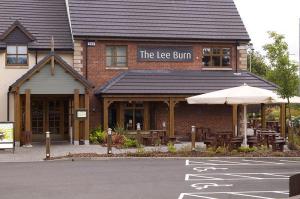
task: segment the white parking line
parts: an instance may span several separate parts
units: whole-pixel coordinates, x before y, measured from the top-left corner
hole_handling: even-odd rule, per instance
[[[243,196],[255,198],[268,199],[274,199],[274,198],[259,196],[251,195],[247,194],[237,193],[231,193],[231,195],[234,195]]]
[[[191,187],[196,189],[199,190],[206,189],[210,187],[231,187],[234,185],[230,184],[224,184],[208,183],[195,183],[197,184],[192,184]]]
[[[200,173],[200,172],[204,172],[210,170],[226,170],[229,168],[223,168],[209,167],[196,167],[192,169],[194,170]]]
[[[278,165],[284,165],[285,163],[272,162],[264,161],[244,160],[241,160],[245,162],[241,162],[224,161],[218,160],[208,160],[208,162],[198,161],[194,161],[186,160],[186,166],[261,166]]]
[[[293,163],[300,163],[300,161],[296,161],[286,160],[278,160],[282,162]]]
[[[233,195],[237,195],[247,197],[257,198],[266,199],[275,199],[279,197],[279,196],[275,198],[266,197],[262,196],[252,195],[255,194],[274,193],[281,194],[285,195],[288,194],[288,191],[284,190],[285,191],[253,191],[235,192],[204,192],[186,193],[181,193],[178,199],[184,199],[185,196],[190,197],[200,198],[213,199],[218,199],[218,198],[207,196],[208,195],[224,194]]]
[[[276,180],[285,180],[289,179],[290,175],[288,174],[293,174],[296,172],[286,172],[284,173],[224,173],[204,174],[186,174],[185,177],[185,181],[194,181],[199,180],[197,181],[206,180],[227,181],[230,180]],[[235,177],[237,178],[224,178],[226,176],[230,176]],[[263,176],[261,177],[257,177],[257,175]]]
[[[242,161],[250,162],[259,163],[275,164],[280,164],[281,165],[285,163],[275,162],[265,161],[255,160],[243,159]]]

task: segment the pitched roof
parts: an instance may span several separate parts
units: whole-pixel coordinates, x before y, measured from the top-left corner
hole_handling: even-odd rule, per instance
[[[50,49],[50,44],[51,36],[53,36],[55,40],[55,49],[72,49],[73,47],[71,32],[70,30],[65,0],[25,0],[0,0],[0,35],[5,35],[6,31],[12,26],[17,19],[21,23],[25,30],[32,35],[35,39],[34,41],[29,43],[29,48],[42,49]],[[5,43],[0,41],[0,48],[5,47]]]
[[[114,37],[137,38],[154,38],[177,39],[191,39],[226,40],[249,40],[249,36],[247,32],[236,7],[233,0],[187,0],[183,1],[175,0],[89,0],[69,0],[69,5],[72,31],[74,36]]]
[[[26,35],[31,41],[34,41],[35,39],[35,37],[29,32],[26,29],[17,19],[6,31],[1,34],[3,35],[0,35],[0,40],[5,40],[5,38],[17,28],[19,28],[20,31],[22,31],[22,33]]]
[[[201,94],[223,89],[239,86],[246,82],[248,85],[275,91],[276,85],[261,78],[251,73],[242,70],[239,75],[234,74],[234,71],[188,71],[186,70],[182,71],[178,70],[172,71],[133,70],[122,73],[103,86],[96,90],[95,94],[185,94],[189,95],[196,94]]]
[[[16,88],[23,84],[26,80],[30,79],[35,73],[45,66],[51,61],[52,56],[54,56],[54,61],[56,62],[63,68],[67,71],[77,80],[83,84],[86,88],[90,89],[94,86],[92,84],[76,71],[75,72],[74,68],[67,63],[58,55],[51,52],[40,61],[34,66],[29,70],[14,83],[9,87],[9,91],[13,92],[16,91]]]

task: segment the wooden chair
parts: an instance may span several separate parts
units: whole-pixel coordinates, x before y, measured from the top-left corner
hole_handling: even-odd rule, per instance
[[[257,136],[248,136],[247,139],[247,143],[249,146],[251,148],[258,145],[258,141]]]
[[[276,137],[274,141],[272,143],[272,150],[275,151],[279,151],[283,152],[284,150],[284,146],[286,143],[284,138],[280,137]]]
[[[241,147],[242,141],[243,143],[243,137],[237,136],[236,137],[232,137],[231,141],[230,139],[230,144],[229,146],[231,150],[235,149],[239,149],[237,148]]]

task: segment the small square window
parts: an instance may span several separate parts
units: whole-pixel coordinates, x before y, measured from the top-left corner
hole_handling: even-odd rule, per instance
[[[126,68],[127,66],[127,46],[107,46],[106,49],[106,66],[109,67],[117,67]]]
[[[231,48],[219,48],[215,47],[211,48],[205,48],[207,47],[203,48],[203,53],[202,62],[203,66],[208,67],[230,67],[231,63]]]
[[[28,65],[28,47],[23,45],[8,45],[6,51],[6,64],[9,65]]]

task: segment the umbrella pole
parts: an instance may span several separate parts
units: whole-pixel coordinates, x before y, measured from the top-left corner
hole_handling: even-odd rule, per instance
[[[244,139],[243,146],[248,146],[247,143],[247,105],[244,105]]]

